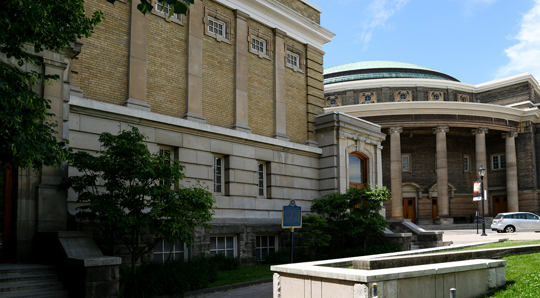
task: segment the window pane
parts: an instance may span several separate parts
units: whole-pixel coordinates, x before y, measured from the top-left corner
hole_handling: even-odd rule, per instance
[[[215,192],[217,193],[221,193],[222,191],[221,185],[215,185]]]
[[[225,237],[218,237],[218,249],[225,249]]]
[[[163,255],[161,254],[154,254],[154,260],[155,262],[159,262],[159,263],[163,262]]]
[[[162,248],[163,243],[163,239],[162,241],[158,242],[159,243],[155,246],[154,251],[155,252],[162,252],[163,250],[163,246]]]
[[[268,237],[269,236],[263,236],[262,239],[262,247],[267,247],[268,245],[268,241],[267,243]]]
[[[264,196],[264,189],[261,187],[259,187],[259,194],[257,195],[261,196]]]
[[[261,260],[262,259],[261,256],[261,249],[256,249],[256,256],[257,260]]]
[[[216,251],[211,251],[210,254],[211,256],[216,255]]]
[[[233,247],[233,237],[226,237],[226,248],[229,249],[233,249],[234,245]]]
[[[234,251],[232,250],[227,250],[226,252],[226,256],[229,257],[234,257]]]
[[[164,251],[166,252],[170,252],[170,251],[172,247],[172,245],[168,242],[166,240],[162,240],[164,241]]]
[[[349,181],[355,183],[363,183],[363,176],[362,178],[363,172],[362,166],[362,161],[359,157],[354,155],[350,155],[349,158]]]
[[[261,237],[260,236],[256,236],[256,247],[260,247],[260,239]]]
[[[269,245],[270,247],[274,247],[275,245],[275,236],[270,236],[269,239]]]
[[[166,261],[167,261],[170,255],[169,253],[164,253],[163,256],[163,260]]]
[[[184,258],[184,254],[182,253],[178,253],[174,254],[175,261],[176,260],[183,260]]]
[[[269,247],[269,253],[271,253],[275,252],[275,248],[271,247],[270,249]]]
[[[263,249],[262,252],[262,259],[264,259],[266,257],[268,253],[267,249]]]
[[[216,237],[211,237],[210,240],[210,250],[215,250],[216,248]]]

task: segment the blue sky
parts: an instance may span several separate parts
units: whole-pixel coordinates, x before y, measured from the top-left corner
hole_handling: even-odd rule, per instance
[[[323,26],[336,34],[333,40],[325,45],[325,67],[360,61],[381,60],[407,62],[429,67],[448,74],[465,83],[478,84],[496,79],[526,72],[531,73],[540,81],[540,0],[310,0],[322,8],[321,22]]]

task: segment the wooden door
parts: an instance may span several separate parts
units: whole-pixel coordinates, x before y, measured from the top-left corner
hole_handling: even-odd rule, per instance
[[[14,182],[13,169],[12,167],[0,167],[1,176],[0,183],[2,187],[0,194],[0,212],[1,210],[0,218],[1,232],[0,255],[0,262],[5,262],[10,260],[9,256],[13,253],[12,228],[12,219],[13,197],[13,186]]]
[[[507,196],[493,196],[493,215],[494,217],[498,215],[496,214],[508,212]]]
[[[435,221],[435,220],[438,216],[438,211],[437,198],[432,198],[432,218],[434,223]]]
[[[412,219],[410,220],[414,223],[416,223],[415,209],[415,199],[413,198],[403,198],[403,218],[406,219]]]

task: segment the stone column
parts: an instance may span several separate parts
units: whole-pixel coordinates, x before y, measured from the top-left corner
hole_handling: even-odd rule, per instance
[[[437,170],[437,188],[438,218],[448,218],[450,215],[449,201],[448,194],[448,178],[447,155],[446,134],[449,130],[449,126],[437,126],[434,130],[436,137]],[[445,223],[449,220],[441,220],[441,224]]]
[[[236,18],[235,35],[236,33],[235,54],[235,115],[234,113],[235,121],[232,129],[248,132],[252,131],[248,124],[248,47],[250,46],[248,43],[248,29],[247,20],[249,19],[249,15],[241,11],[237,10],[235,12]]]
[[[392,219],[403,219],[403,211],[402,188],[402,160],[401,155],[400,134],[404,128],[400,127],[389,127],[388,133],[390,136],[390,150],[391,172],[391,183],[392,205]]]
[[[274,53],[274,118],[275,128],[273,137],[277,139],[288,141],[289,137],[286,134],[286,105],[285,60],[285,45],[284,38],[286,34],[285,32],[276,28],[274,31],[275,48]]]
[[[506,171],[506,182],[507,192],[508,208],[508,212],[519,212],[518,189],[517,166],[515,143],[515,138],[519,134],[516,132],[509,132],[507,133],[503,133],[502,136],[505,140],[505,149]]]
[[[202,79],[203,73],[202,69],[203,61],[203,33],[205,29],[202,21],[203,15],[203,8],[202,1],[196,0],[189,11],[188,35],[187,72],[187,111],[183,118],[204,123],[207,121],[202,114]],[[138,1],[132,1],[133,3]]]
[[[147,55],[148,27],[148,18],[137,10],[137,1],[131,1],[130,26],[129,57],[128,82],[128,98],[125,103],[125,106],[142,110],[150,111],[150,105],[146,101]]]
[[[475,134],[476,162],[476,167],[474,170],[477,176],[477,181],[481,181],[478,171],[482,165],[486,170],[486,174],[483,179],[484,190],[488,190],[488,179],[487,175],[489,166],[487,162],[486,150],[485,135],[489,132],[488,128],[479,128],[471,131],[474,136]],[[484,206],[484,213],[487,214],[489,213],[489,207],[487,203],[489,201],[485,201]],[[478,203],[478,210],[481,211],[481,200]]]

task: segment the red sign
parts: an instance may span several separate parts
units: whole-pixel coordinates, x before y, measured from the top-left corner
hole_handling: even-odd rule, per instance
[[[479,181],[475,181],[474,184],[474,193],[473,197],[476,199],[477,198],[481,198],[481,192],[480,188],[481,182]]]

